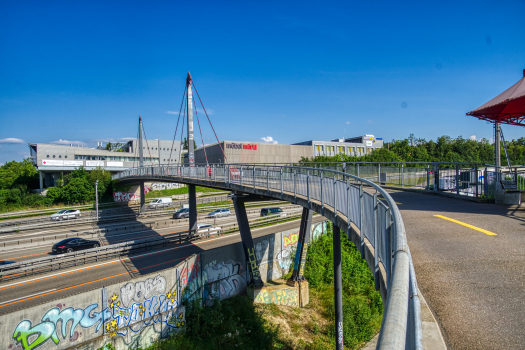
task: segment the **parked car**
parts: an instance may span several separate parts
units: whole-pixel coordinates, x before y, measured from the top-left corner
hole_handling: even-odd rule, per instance
[[[51,220],[58,221],[73,219],[78,218],[82,215],[81,214],[79,210],[69,209],[65,209],[51,215],[50,218]]]
[[[230,209],[224,208],[219,208],[212,212],[208,213],[207,217],[226,217],[230,215],[231,213]]]
[[[151,201],[148,205],[149,208],[160,208],[167,207],[172,205],[172,199],[171,197],[169,198],[159,198]]]
[[[261,217],[269,215],[275,215],[286,216],[286,213],[283,212],[281,208],[276,207],[272,207],[270,208],[262,208],[260,214]]]
[[[100,242],[95,240],[87,240],[80,238],[67,238],[53,245],[52,250],[53,253],[61,254],[62,253],[69,253],[78,250],[96,248],[100,246]]]
[[[189,208],[182,208],[173,214],[173,218],[176,219],[189,218]]]

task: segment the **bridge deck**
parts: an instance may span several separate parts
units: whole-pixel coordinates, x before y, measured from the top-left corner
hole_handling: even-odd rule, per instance
[[[523,229],[525,222],[525,209],[516,207],[473,202],[401,191],[389,190],[401,210],[405,226],[420,289],[440,322],[444,337],[451,349],[523,349],[525,342],[525,304],[523,296],[525,285],[525,237]],[[496,234],[490,235],[445,219],[453,219]]]

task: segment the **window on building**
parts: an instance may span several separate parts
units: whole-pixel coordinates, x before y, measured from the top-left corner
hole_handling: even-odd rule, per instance
[[[62,158],[61,154],[60,156],[59,154],[59,158]]]
[[[67,156],[66,154],[64,158],[67,158]]]
[[[373,149],[371,148],[369,148],[367,149],[368,153],[371,153]]]
[[[45,156],[48,158],[49,158],[49,155]]]
[[[364,153],[364,147],[358,147],[358,152],[360,153]]]
[[[55,158],[55,155],[53,155],[53,158]]]
[[[345,147],[343,146],[337,146],[338,152],[340,154],[344,154],[345,152]]]

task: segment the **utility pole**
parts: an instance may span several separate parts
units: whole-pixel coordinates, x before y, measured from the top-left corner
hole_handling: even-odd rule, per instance
[[[495,158],[496,172],[500,172],[499,171],[501,164],[501,146],[500,139],[501,141],[500,123],[496,121],[495,126]]]
[[[96,180],[95,184],[96,186],[96,216],[97,222],[99,218],[98,201],[98,184],[99,180]]]

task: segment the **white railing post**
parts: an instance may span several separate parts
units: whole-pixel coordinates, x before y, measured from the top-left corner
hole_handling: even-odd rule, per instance
[[[378,231],[378,197],[377,192],[374,195],[374,219],[373,223],[374,227],[374,274],[375,286],[376,290],[380,290],[379,279],[379,254]]]
[[[323,189],[323,174],[322,170],[319,169],[320,177],[320,183],[321,205],[321,215],[325,216],[324,215],[324,206]]]
[[[255,193],[256,182],[255,173],[255,164],[253,167],[253,187]]]
[[[363,185],[361,182],[359,190],[359,202],[360,200],[359,206],[360,228],[360,248],[361,256],[364,260],[365,255],[364,254],[364,234],[365,230],[364,209],[364,198],[363,189]]]
[[[337,219],[337,210],[336,193],[336,176],[334,173],[333,182],[333,202],[334,214],[336,221]],[[337,225],[337,222],[336,223]]]
[[[307,186],[307,197],[308,205],[308,209],[311,209],[310,200],[310,194],[309,177],[309,170],[307,170],[307,180],[306,178]]]
[[[295,168],[293,169],[294,173],[293,171],[294,181],[294,199],[296,205],[297,203],[297,199],[296,182],[296,170]]]
[[[280,177],[281,193],[281,201],[283,198],[283,170],[281,166],[280,171]]]

